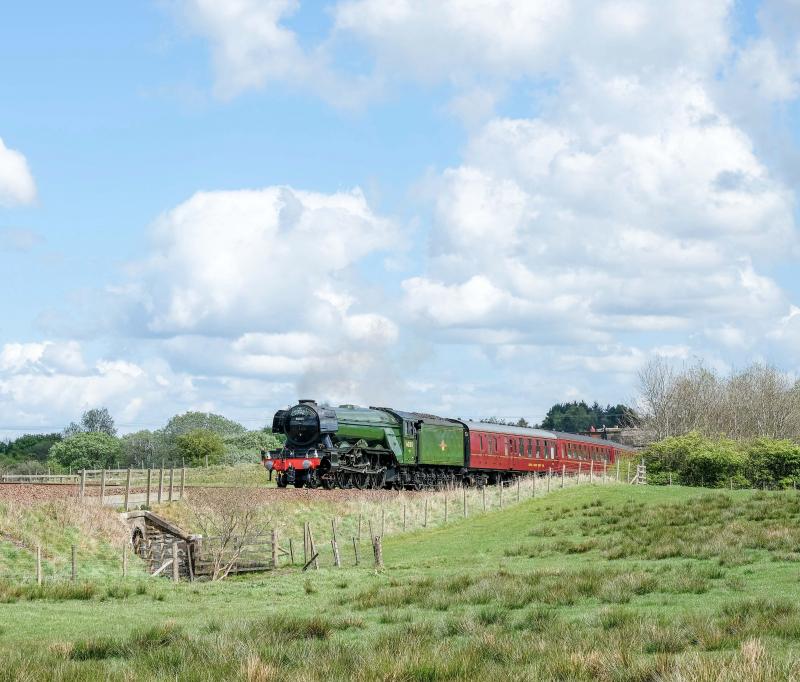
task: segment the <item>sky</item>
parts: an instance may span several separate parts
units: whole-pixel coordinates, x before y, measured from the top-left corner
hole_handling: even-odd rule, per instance
[[[796,188],[800,185],[800,7],[797,1],[581,0],[154,0],[70,3],[33,1],[0,8],[0,404],[0,436],[61,429],[90,407],[108,406],[122,432],[161,426],[174,414],[188,410],[216,411],[255,429],[270,422],[272,412],[301,398],[384,406],[472,418],[491,416],[539,421],[555,401],[636,402],[639,368],[655,357],[680,365],[701,362],[720,372],[762,361],[800,377],[800,258]]]

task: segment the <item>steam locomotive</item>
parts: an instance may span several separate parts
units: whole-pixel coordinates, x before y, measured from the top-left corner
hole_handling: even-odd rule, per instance
[[[265,468],[276,473],[278,487],[369,488],[421,489],[449,485],[481,486],[491,483],[503,483],[522,474],[532,473],[594,471],[598,473],[614,463],[623,446],[606,440],[540,429],[475,422],[379,407],[364,408],[352,405],[342,405],[336,408],[320,405],[313,400],[300,400],[298,405],[276,412],[273,419],[273,433],[286,435],[283,447],[261,454]]]

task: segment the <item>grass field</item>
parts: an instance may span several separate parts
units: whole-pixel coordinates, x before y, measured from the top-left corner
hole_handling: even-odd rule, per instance
[[[610,485],[567,489],[499,511],[476,515],[441,526],[387,537],[384,542],[385,570],[379,574],[366,565],[301,573],[294,569],[215,584],[173,585],[156,580],[138,579],[96,587],[89,593],[58,587],[6,594],[0,607],[0,679],[244,679],[248,680],[349,679],[427,680],[440,679],[572,679],[631,680],[796,679],[800,672],[800,498],[794,493],[721,492],[692,489]]]

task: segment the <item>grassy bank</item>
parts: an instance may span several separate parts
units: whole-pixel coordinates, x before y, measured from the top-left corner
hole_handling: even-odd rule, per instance
[[[291,570],[219,584],[163,585],[113,598],[98,593],[86,599],[25,599],[1,606],[0,654],[4,664],[0,679],[287,679],[568,679],[648,680],[653,679],[794,679],[799,673],[800,498],[790,493],[717,492],[678,488],[642,488],[610,485],[569,489],[498,512],[464,518],[445,526],[385,538],[385,569],[381,574],[364,565],[304,574]]]

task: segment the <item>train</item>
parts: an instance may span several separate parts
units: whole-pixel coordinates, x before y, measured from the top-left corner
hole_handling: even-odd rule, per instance
[[[488,484],[503,484],[525,474],[594,472],[598,474],[613,464],[626,448],[612,441],[542,429],[469,421],[383,407],[361,407],[353,405],[326,406],[309,399],[274,414],[272,432],[285,435],[285,443],[279,448],[261,453],[262,462],[267,471],[276,473],[278,486],[373,489],[385,488],[418,490],[460,485],[481,487]]]

